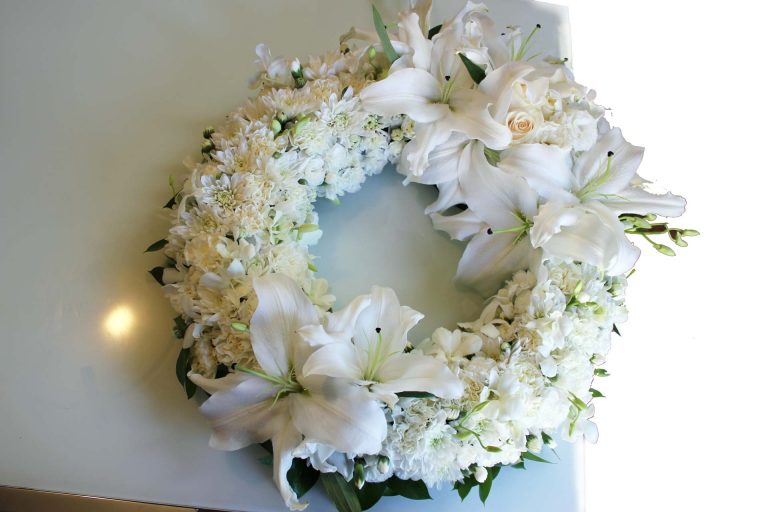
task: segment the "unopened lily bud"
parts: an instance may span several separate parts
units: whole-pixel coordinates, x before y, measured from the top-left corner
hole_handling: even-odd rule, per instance
[[[355,463],[354,470],[353,483],[357,489],[362,489],[365,482],[365,472],[363,464],[359,463]]]
[[[657,215],[651,213],[644,216],[644,218],[648,221],[652,222],[656,220],[657,219]]]
[[[685,229],[682,231],[682,235],[685,236],[699,236],[700,234],[700,232],[694,229]]]
[[[543,447],[543,443],[541,438],[537,436],[531,435],[527,439],[526,446],[529,452],[537,453],[541,451]]]
[[[281,111],[277,113],[276,118],[281,124],[287,122],[288,120],[288,116],[285,111]]]
[[[282,130],[282,124],[277,119],[273,119],[271,123],[270,128],[275,135],[279,134]]]
[[[377,462],[377,469],[380,473],[385,474],[389,471],[390,465],[390,460],[387,456],[379,455]]]
[[[294,78],[296,78],[302,75],[302,69],[301,64],[298,58],[297,58],[292,61],[290,69],[291,73],[292,74]]]
[[[473,475],[475,479],[478,483],[482,483],[485,482],[488,476],[488,473],[486,468],[482,466],[478,466],[473,470]]]
[[[367,53],[368,58],[371,62],[372,61],[375,59],[377,53],[374,47],[371,46],[368,50]]]

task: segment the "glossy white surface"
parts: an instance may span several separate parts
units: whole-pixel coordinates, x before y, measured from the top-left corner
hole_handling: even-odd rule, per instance
[[[162,236],[169,225],[160,206],[168,199],[167,175],[182,175],[181,159],[197,152],[201,128],[217,122],[246,97],[254,46],[263,40],[279,55],[302,55],[334,47],[338,36],[352,25],[371,26],[367,1],[234,1],[28,2],[3,0],[0,4],[0,147],[2,182],[0,189],[0,362],[0,484],[146,501],[240,510],[284,510],[266,469],[256,461],[257,448],[226,454],[207,447],[208,430],[193,401],[186,401],[172,371],[179,347],[170,332],[173,313],[147,271],[160,257],[141,253],[144,247]],[[376,283],[396,287],[403,301],[428,315],[416,337],[440,325],[470,318],[480,309],[479,298],[455,291],[450,281],[462,248],[433,231],[421,211],[430,200],[431,189],[404,188],[390,168],[338,207],[319,205],[325,236],[318,250],[320,271],[331,280],[341,303]],[[561,446],[558,465],[534,465],[526,472],[505,471],[486,509],[578,511],[581,457],[569,446]],[[527,26],[543,23],[541,46],[562,57],[569,54],[566,11],[534,3],[489,1],[502,27],[508,21]],[[474,496],[461,507],[455,493],[443,490],[428,504],[386,498],[376,510],[476,510],[480,504]],[[435,22],[460,5],[458,1],[439,2]],[[330,504],[315,492],[311,511],[331,510]]]

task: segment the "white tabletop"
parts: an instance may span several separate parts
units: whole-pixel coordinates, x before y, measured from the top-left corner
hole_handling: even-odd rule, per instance
[[[299,56],[336,47],[338,36],[352,25],[370,27],[369,3],[361,0],[226,1],[25,1],[1,0],[0,5],[0,295],[0,485],[223,509],[263,511],[284,510],[270,479],[270,469],[259,464],[256,448],[228,454],[207,447],[208,427],[196,410],[201,398],[187,402],[173,372],[179,345],[170,332],[174,314],[147,270],[161,259],[141,252],[149,243],[163,237],[169,224],[161,207],[168,198],[167,175],[183,176],[182,158],[197,153],[203,127],[216,123],[246,97],[255,44],[265,42],[278,54]],[[427,335],[435,326],[470,319],[480,308],[479,298],[454,290],[450,281],[462,248],[434,231],[421,212],[432,197],[429,188],[404,187],[390,168],[340,206],[318,205],[325,236],[318,250],[320,272],[331,280],[341,304],[377,283],[398,289],[402,302],[428,314],[416,336]],[[557,465],[532,464],[527,471],[505,470],[496,482],[487,510],[578,511],[581,491],[579,447],[561,445]],[[532,2],[488,1],[500,24],[544,25],[538,45],[557,56],[570,56],[567,14],[562,8]],[[444,489],[428,504],[387,497],[376,510],[476,510],[480,503],[474,495],[461,506],[456,494]],[[457,7],[461,0],[439,1],[435,24]],[[310,511],[332,511],[330,503],[315,491]],[[365,245],[365,258],[353,249]]]

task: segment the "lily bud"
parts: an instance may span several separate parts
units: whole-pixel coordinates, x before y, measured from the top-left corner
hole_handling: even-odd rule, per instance
[[[377,469],[380,473],[385,474],[389,471],[390,465],[390,460],[387,456],[379,455],[377,463]]]
[[[270,128],[275,135],[279,134],[282,130],[282,124],[277,119],[273,119],[271,123]]]
[[[473,475],[475,479],[478,483],[482,483],[485,482],[488,476],[488,472],[486,468],[482,466],[478,466],[473,470]]]
[[[353,483],[357,489],[362,489],[365,482],[365,472],[363,464],[359,463],[355,463],[354,470]]]

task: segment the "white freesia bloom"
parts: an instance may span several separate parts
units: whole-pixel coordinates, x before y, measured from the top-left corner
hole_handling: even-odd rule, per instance
[[[612,276],[629,271],[634,265],[641,252],[627,238],[618,216],[624,212],[644,215],[652,213],[667,217],[675,217],[684,213],[685,201],[682,197],[670,194],[656,195],[643,189],[644,180],[635,173],[643,157],[643,149],[627,143],[617,127],[603,134],[593,147],[571,159],[569,150],[543,145],[519,145],[508,150],[499,164],[500,169],[525,179],[546,202],[534,218],[530,234],[533,247],[541,247],[548,256],[585,262],[597,266]]]
[[[330,446],[336,451],[355,454],[377,453],[386,435],[386,421],[381,407],[370,395],[348,381],[310,374],[305,371],[305,362],[315,348],[297,333],[301,328],[320,322],[316,311],[303,292],[291,279],[281,275],[274,274],[253,280],[260,301],[250,324],[252,349],[259,365],[258,369],[243,369],[224,378],[212,380],[195,374],[190,375],[191,380],[213,395],[201,406],[201,412],[212,422],[213,432],[210,443],[213,447],[225,450],[235,450],[271,439],[275,455],[274,479],[287,505],[294,510],[301,510],[307,505],[298,501],[286,478],[297,448],[305,440]]]
[[[311,326],[302,329],[300,334],[309,340],[315,340],[323,345],[309,357],[304,367],[305,375],[320,375],[354,380],[375,397],[384,401],[392,408],[398,399],[396,392],[427,392],[442,398],[456,398],[461,395],[462,387],[457,377],[438,359],[418,353],[405,353],[408,331],[424,316],[408,307],[401,306],[393,290],[388,288],[373,287],[371,294],[359,297],[338,313],[331,314],[325,327]]]

